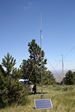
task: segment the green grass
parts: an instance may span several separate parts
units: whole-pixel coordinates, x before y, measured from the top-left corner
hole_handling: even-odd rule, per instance
[[[0,112],[75,112],[75,86],[59,86],[53,85],[55,86],[43,86],[43,91],[44,93],[43,98],[47,98],[49,99],[51,98],[53,104],[53,108],[50,110],[43,110],[43,111],[32,108],[34,107],[34,99],[38,99],[42,96],[39,94],[34,95],[30,95],[28,96],[29,100],[29,103],[27,105],[23,106],[16,106],[8,107],[4,109],[0,110]],[[41,92],[41,88],[39,87],[37,88],[38,92]]]

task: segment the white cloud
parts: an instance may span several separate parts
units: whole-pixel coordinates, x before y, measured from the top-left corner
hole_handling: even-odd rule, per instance
[[[32,5],[32,3],[33,2],[30,1],[26,2],[24,6],[24,10],[30,9]]]

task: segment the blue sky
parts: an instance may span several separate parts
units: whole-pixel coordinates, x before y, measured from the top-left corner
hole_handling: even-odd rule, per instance
[[[42,34],[44,38],[42,41],[42,47],[45,52],[45,58],[47,58],[48,62],[48,64],[47,65],[50,70],[56,69],[57,70],[61,69],[62,56],[60,55],[63,55],[64,65],[64,69],[75,69],[75,0],[0,0],[0,64],[2,60],[2,59],[7,53],[8,51],[15,59],[16,57],[16,66],[18,67],[21,63],[23,59],[27,59],[29,55],[28,52],[28,41],[29,43],[32,39],[36,39],[36,41],[39,45],[40,41],[40,32],[41,16],[39,15],[42,15],[42,26],[41,24],[42,30]]]

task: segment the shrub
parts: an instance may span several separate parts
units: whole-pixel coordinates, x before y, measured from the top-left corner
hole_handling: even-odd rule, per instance
[[[12,78],[7,76],[8,77],[3,77],[0,73],[0,108],[2,108],[6,106],[12,105],[13,104],[22,105],[26,104],[27,100],[27,94],[28,92],[26,86],[25,86],[21,84],[16,80]]]

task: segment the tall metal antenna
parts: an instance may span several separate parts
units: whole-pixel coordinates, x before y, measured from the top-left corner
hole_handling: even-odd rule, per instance
[[[40,52],[42,57],[42,51],[41,53],[42,49],[42,16],[41,16],[40,29],[40,45],[41,51]],[[42,80],[42,63],[41,61],[41,100],[43,96],[43,95],[42,92],[43,93]]]
[[[42,51],[42,15],[40,15],[40,47]]]
[[[63,55],[61,55],[62,57],[62,75],[64,78],[64,66]],[[63,83],[64,85],[64,80]]]

